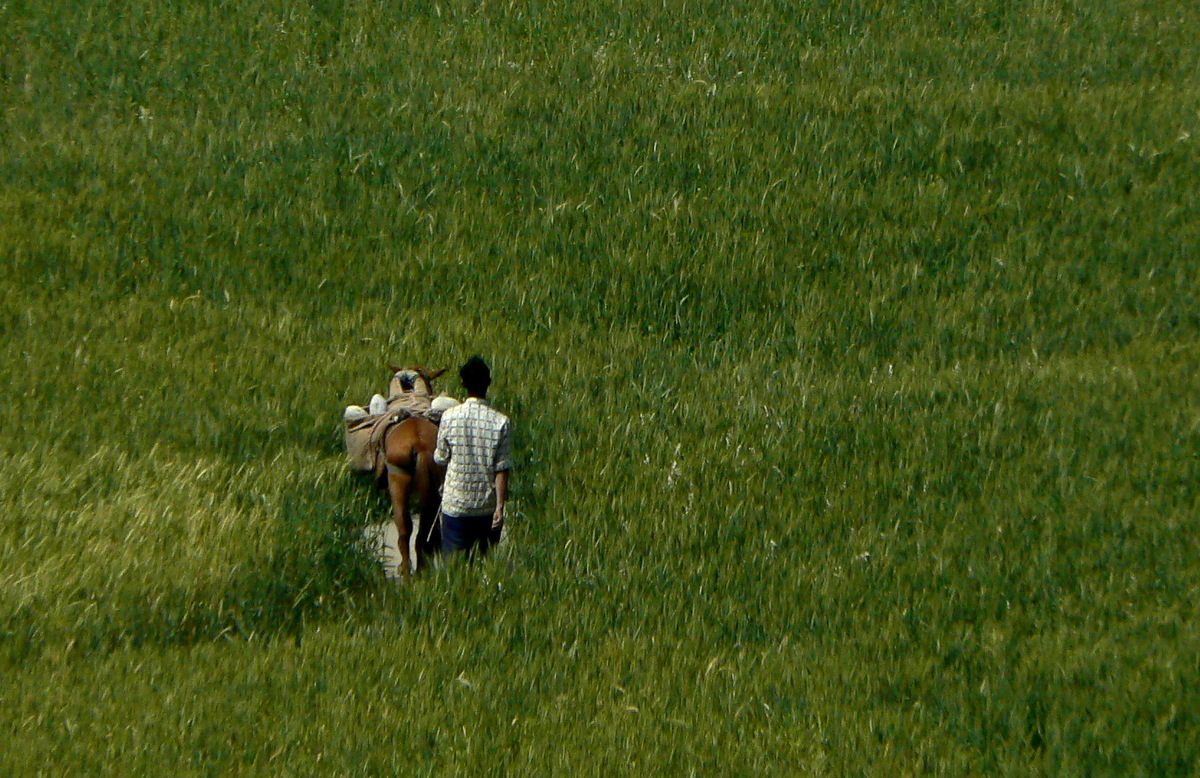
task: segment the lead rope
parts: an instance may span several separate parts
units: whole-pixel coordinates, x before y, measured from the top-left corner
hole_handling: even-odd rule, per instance
[[[431,523],[426,536],[425,543],[428,544],[431,540],[433,531],[435,527],[441,527],[443,520],[443,513],[440,504],[435,519]]]

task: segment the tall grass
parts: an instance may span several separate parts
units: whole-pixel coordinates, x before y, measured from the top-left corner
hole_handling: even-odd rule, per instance
[[[766,3],[344,2],[0,4],[0,369],[11,398],[0,409],[0,767],[6,773],[187,773],[1192,774],[1197,768],[1197,660],[1200,265],[1196,14],[1186,2]],[[453,367],[477,351],[494,363],[494,402],[516,420],[516,470],[508,542],[483,566],[434,571],[402,589],[383,584],[358,541],[362,525],[387,517],[386,501],[345,472],[339,409],[382,388],[388,361]]]

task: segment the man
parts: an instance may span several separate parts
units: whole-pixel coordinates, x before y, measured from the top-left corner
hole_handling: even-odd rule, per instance
[[[488,404],[486,395],[491,382],[490,369],[480,356],[473,356],[460,368],[459,375],[467,397],[463,403],[445,411],[441,419],[434,456],[436,463],[447,467],[442,496],[442,548],[444,556],[459,552],[486,554],[490,546],[498,542],[502,532],[510,469],[510,423],[508,418]]]

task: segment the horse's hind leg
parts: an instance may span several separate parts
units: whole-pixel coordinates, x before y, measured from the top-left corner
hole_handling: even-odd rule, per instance
[[[431,454],[424,451],[418,454],[418,465],[414,474],[414,490],[419,502],[420,521],[419,536],[416,543],[417,555],[421,565],[425,565],[428,555],[440,551],[441,541],[440,528],[437,524],[437,516],[440,505],[440,484],[436,483],[436,473]]]
[[[440,527],[437,522],[439,503],[438,495],[434,493],[431,498],[425,497],[421,500],[419,536],[417,540],[417,549],[422,564],[427,564],[426,560],[429,555],[440,553],[441,541]]]
[[[397,545],[401,560],[397,570],[400,575],[405,575],[413,572],[413,563],[411,551],[412,524],[408,506],[409,498],[409,488],[412,478],[407,472],[388,472],[388,489],[393,509],[393,517],[397,531]]]

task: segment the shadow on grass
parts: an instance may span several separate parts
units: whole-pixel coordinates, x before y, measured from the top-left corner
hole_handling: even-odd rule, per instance
[[[183,580],[169,590],[118,592],[100,596],[83,594],[71,603],[27,602],[11,605],[0,621],[0,665],[18,665],[37,659],[52,650],[75,656],[103,654],[122,648],[146,646],[180,646],[225,639],[303,639],[306,623],[341,615],[352,609],[358,596],[383,582],[377,564],[363,543],[363,514],[386,516],[387,497],[349,473],[341,483],[321,494],[289,496],[281,507],[274,550],[245,567],[245,573],[220,590],[206,591]]]

